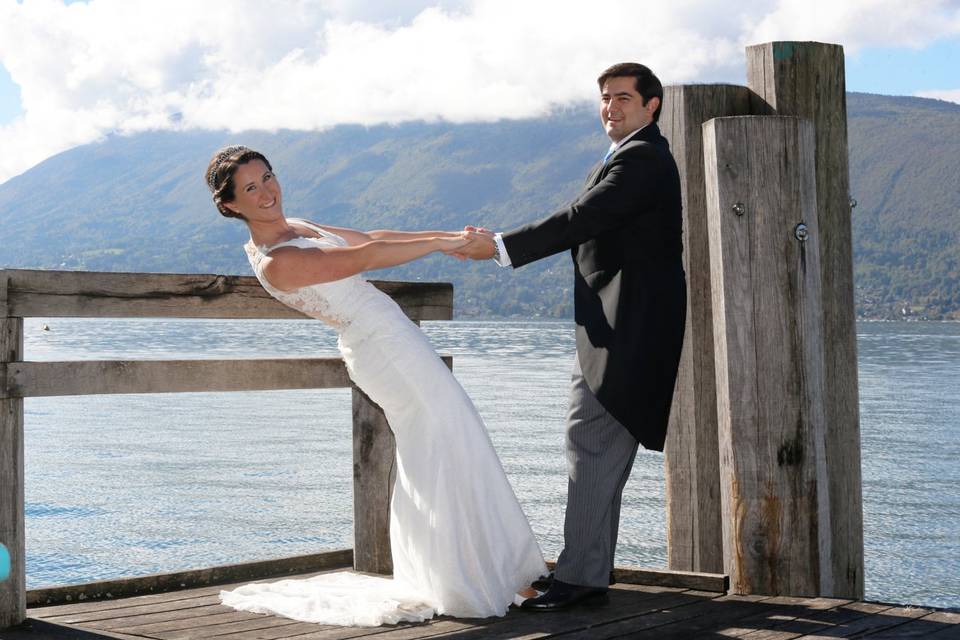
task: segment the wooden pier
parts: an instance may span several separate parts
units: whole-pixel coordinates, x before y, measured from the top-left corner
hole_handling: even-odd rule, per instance
[[[114,639],[137,640],[335,640],[366,637],[372,640],[554,638],[593,640],[612,638],[688,639],[695,638],[744,638],[750,640],[782,640],[822,638],[931,638],[941,640],[960,638],[960,613],[844,599],[725,594],[725,576],[618,569],[607,603],[556,613],[528,613],[512,607],[505,617],[469,620],[441,616],[420,624],[400,624],[369,628],[332,626],[300,622],[280,617],[236,611],[219,604],[219,592],[254,580],[249,567],[229,567],[219,570],[220,579],[242,574],[240,581],[156,593],[158,586],[200,582],[216,574],[209,570],[52,589],[29,592],[28,620],[21,626],[0,633],[2,640],[79,640]],[[350,550],[284,561],[273,570],[340,565],[327,571],[350,570]],[[93,600],[109,591],[132,594],[126,597]],[[270,570],[270,563],[256,563],[260,571]],[[139,588],[152,593],[133,595]],[[42,601],[58,603],[39,606]],[[309,571],[303,577],[322,572]]]
[[[218,591],[236,584],[332,571],[391,573],[388,508],[394,468],[394,440],[380,408],[353,386],[354,515],[355,548],[295,558],[30,591],[25,587],[23,400],[39,396],[352,387],[340,358],[299,358],[214,360],[31,362],[23,356],[23,320],[32,317],[303,318],[271,298],[254,278],[236,276],[0,270],[0,541],[11,551],[11,576],[0,584],[0,640],[126,638],[247,640],[375,637],[379,640],[427,638],[732,638],[783,640],[798,638],[960,638],[960,612],[863,602],[863,558],[859,431],[842,48],[834,45],[780,42],[747,49],[748,86],[694,85],[667,88],[661,126],[679,163],[684,199],[684,257],[690,288],[685,342],[666,449],[669,570],[617,569],[608,604],[547,615],[513,610],[503,618],[460,620],[442,617],[421,624],[362,628],[328,627],[236,611],[219,605]],[[441,283],[374,283],[394,298],[413,321],[452,319],[452,286]]]

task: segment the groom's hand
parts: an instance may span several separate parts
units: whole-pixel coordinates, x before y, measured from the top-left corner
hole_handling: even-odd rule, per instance
[[[495,244],[493,233],[485,229],[469,226],[465,230],[469,239],[469,243],[463,247],[459,248],[455,254],[457,257],[478,260],[483,260],[492,258],[495,254]]]

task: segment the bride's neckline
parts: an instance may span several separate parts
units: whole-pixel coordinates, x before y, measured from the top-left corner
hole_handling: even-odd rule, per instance
[[[295,223],[299,223],[301,227],[305,228],[309,231],[314,231],[318,235],[308,236],[298,234],[286,239],[277,241],[272,244],[260,244],[255,242],[251,236],[247,242],[265,255],[271,250],[276,247],[283,244],[303,239],[310,240],[320,240],[328,237],[327,233],[323,231],[320,227],[306,220],[298,218],[287,218],[287,220]]]

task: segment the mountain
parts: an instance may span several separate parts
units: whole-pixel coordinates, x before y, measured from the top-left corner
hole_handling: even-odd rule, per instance
[[[202,177],[212,151],[237,141],[262,151],[270,158],[284,188],[285,211],[290,215],[356,228],[457,229],[472,223],[502,230],[541,217],[576,196],[588,170],[608,146],[592,106],[559,109],[548,118],[465,124],[442,122],[369,127],[342,126],[319,132],[151,132],[128,136],[117,135],[61,153],[0,186],[0,266],[17,267],[128,271],[250,273],[241,245],[247,239],[243,224],[217,215]],[[960,106],[935,100],[848,94],[852,194],[859,201],[853,215],[858,313],[871,317],[892,317],[904,313],[933,318],[960,317],[960,280],[957,255],[960,202],[954,162],[960,155]],[[451,281],[455,284],[457,316],[497,315],[568,317],[572,314],[570,257],[561,254],[515,271],[438,256],[374,274],[376,278]]]
[[[425,123],[373,127],[341,126],[322,132],[155,132],[113,137],[59,154],[0,186],[0,266],[123,271],[250,273],[242,245],[247,236],[244,224],[218,215],[202,178],[211,153],[227,143],[242,142],[267,154],[284,188],[285,213],[337,225],[367,229],[462,229],[466,223],[503,228],[543,216],[575,196],[588,168],[608,145],[591,110],[560,110],[549,119],[475,124]],[[448,280],[455,283],[457,315],[510,315],[567,317],[572,313],[570,257],[556,256],[513,274],[490,265],[460,261],[437,255],[410,265],[375,273],[379,279]]]
[[[857,310],[860,316],[881,318],[910,317],[960,320],[960,105],[944,101],[907,97],[891,97],[863,94],[848,94],[848,127],[851,192],[857,203],[852,217]]]

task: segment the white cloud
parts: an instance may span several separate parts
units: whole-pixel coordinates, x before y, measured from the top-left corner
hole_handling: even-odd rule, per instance
[[[388,3],[354,0],[220,0],[198,3],[191,0],[96,0],[64,6],[59,0],[0,0],[0,61],[21,89],[23,116],[1,128],[0,183],[51,155],[114,131],[131,132],[154,128],[316,129],[347,122],[368,124],[416,119],[461,121],[544,116],[553,105],[594,98],[597,72],[612,62],[631,59],[649,63],[665,82],[708,81],[743,82],[743,46],[776,39],[811,39],[841,43],[851,52],[865,46],[914,46],[960,32],[960,11],[955,0],[733,0],[726,2],[683,0],[655,4],[624,0],[594,3],[545,0],[404,0]]]
[[[920,97],[937,99],[956,103],[960,105],[960,89],[955,89],[953,90],[932,90],[917,92],[916,96]]]

